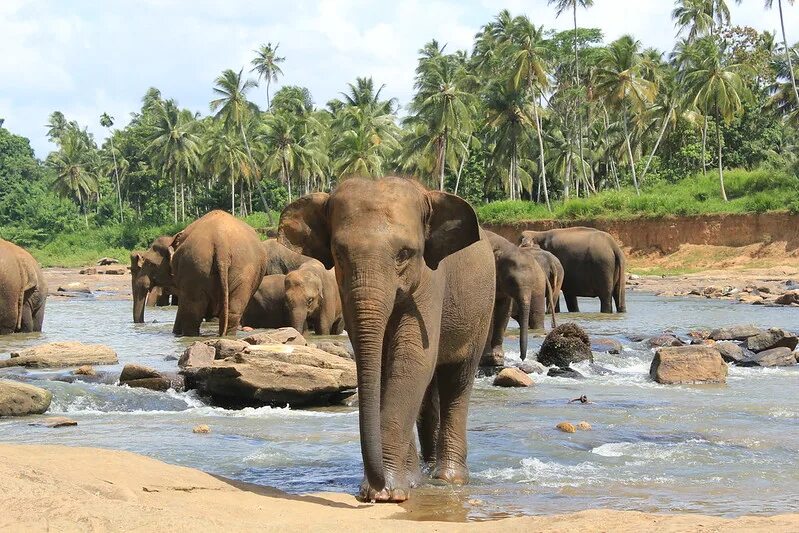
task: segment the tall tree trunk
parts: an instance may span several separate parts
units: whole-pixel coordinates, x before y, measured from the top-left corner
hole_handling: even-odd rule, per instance
[[[231,213],[234,217],[235,215],[235,180],[233,176],[231,176]]]
[[[716,117],[716,130],[718,157],[718,168],[720,183],[720,187],[723,200],[726,202],[728,201],[725,188],[723,172],[722,147],[720,114],[718,110],[718,104],[717,102]]]
[[[444,192],[445,186],[445,171],[446,161],[447,139],[447,128],[445,127],[443,136],[440,140],[440,144],[439,165],[439,190]]]
[[[119,180],[118,169],[115,154],[112,135],[109,139],[111,148],[112,156],[114,167],[114,171],[117,189],[118,201],[120,213],[120,222],[123,223],[124,221],[123,206],[122,202],[121,189],[120,178]]]
[[[636,194],[640,196],[640,191],[635,168],[635,163],[631,147],[631,132],[630,134],[627,122],[628,119],[626,109],[623,117],[624,125],[624,130],[625,134],[628,157],[633,181],[636,192]]]
[[[456,182],[454,192],[454,194],[458,194],[460,180],[462,171],[465,165],[465,163],[468,157],[469,153],[468,148],[462,158],[459,167],[456,178]]]
[[[269,75],[266,79],[267,83],[266,91],[267,93],[267,111],[271,109],[270,94],[270,84],[271,80]]]
[[[184,176],[181,176],[180,180],[181,202],[181,221],[185,221],[185,180]]]
[[[172,179],[173,183],[173,213],[174,223],[178,223],[177,206],[177,182],[176,175],[173,173]]]
[[[702,151],[701,149],[702,157],[702,169],[703,175],[706,175],[707,170],[706,159],[706,154],[707,134],[708,124],[707,117],[703,115],[702,143]]]
[[[659,146],[664,136],[668,124],[669,118],[674,110],[674,108],[672,105],[667,112],[665,117],[657,140],[654,146],[652,151],[649,156],[646,164],[641,174],[640,179],[642,183]]]
[[[789,74],[797,104],[799,107],[799,90],[797,90],[797,86],[792,64],[791,53],[788,43],[785,29],[783,12],[782,1],[778,0],[778,5],[783,41]]]
[[[542,123],[541,118],[538,112],[538,102],[534,102],[533,106],[534,114],[534,119],[536,123],[536,129],[539,146],[539,155],[541,176],[541,180],[543,187],[545,201],[548,209],[551,213],[551,206],[549,198],[546,174],[546,166],[542,130]]]
[[[566,155],[566,171],[564,177],[564,200],[568,201],[570,197],[570,185],[572,170],[572,165],[571,160],[572,154],[570,148]]]

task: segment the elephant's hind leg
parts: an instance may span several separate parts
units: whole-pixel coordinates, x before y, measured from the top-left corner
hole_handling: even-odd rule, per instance
[[[564,293],[565,298],[568,311],[571,312],[579,312],[579,306],[577,296],[569,293]]]
[[[607,294],[600,296],[600,312],[603,313],[609,313],[607,314],[613,313],[613,306],[612,302],[613,302],[612,298],[610,294]]]
[[[200,326],[208,311],[209,299],[204,293],[198,292],[190,298],[182,298],[177,312],[173,329],[173,334],[181,336],[199,336],[200,332]]]

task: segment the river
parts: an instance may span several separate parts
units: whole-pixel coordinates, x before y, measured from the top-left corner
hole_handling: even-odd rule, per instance
[[[799,512],[799,367],[768,369],[731,367],[727,386],[662,386],[647,378],[653,351],[628,337],[657,334],[667,329],[683,335],[692,328],[744,324],[799,330],[799,309],[745,305],[700,298],[662,298],[630,291],[627,315],[599,315],[596,300],[581,300],[582,314],[560,314],[560,322],[575,321],[593,335],[613,336],[625,344],[621,355],[595,354],[595,362],[611,373],[600,373],[586,365],[576,367],[588,376],[583,380],[532,375],[536,385],[525,389],[492,388],[490,378],[478,378],[472,398],[469,421],[469,455],[472,483],[464,487],[435,486],[432,482],[416,491],[411,501],[417,516],[444,519],[478,519],[519,514],[551,514],[593,508],[667,512],[693,512],[729,516]],[[50,380],[57,372],[10,369],[2,371],[51,390],[55,396],[48,415],[66,415],[78,421],[78,427],[55,429],[29,426],[26,418],[0,420],[0,441],[15,443],[42,443],[105,447],[133,451],[171,463],[198,468],[211,473],[297,493],[329,491],[356,492],[361,476],[357,410],[343,407],[309,410],[251,408],[237,411],[207,406],[194,393],[156,392],[107,384],[69,383]],[[191,341],[170,334],[175,309],[146,309],[146,324],[132,324],[130,301],[88,298],[49,299],[43,334],[0,336],[0,354],[44,342],[71,340],[102,343],[117,349],[121,365],[132,362],[174,372],[177,357]],[[556,423],[588,421],[594,430],[567,434],[555,430]],[[505,344],[507,358],[518,360],[518,341],[508,337]],[[204,436],[191,433],[195,424],[208,424],[213,432]],[[566,402],[585,393],[593,403],[583,405]],[[542,338],[530,342],[535,355]]]

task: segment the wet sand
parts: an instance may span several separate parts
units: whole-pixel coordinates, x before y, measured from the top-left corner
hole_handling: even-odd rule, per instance
[[[592,510],[563,515],[512,518],[480,522],[408,521],[427,516],[414,510],[413,498],[407,505],[372,505],[359,502],[352,495],[329,493],[301,496],[290,495],[274,489],[234,482],[192,469],[168,464],[128,452],[58,446],[0,445],[0,529],[11,531],[77,530],[106,531],[348,531],[461,531],[742,531],[799,531],[799,514],[728,519],[688,514],[672,515],[600,510]]]

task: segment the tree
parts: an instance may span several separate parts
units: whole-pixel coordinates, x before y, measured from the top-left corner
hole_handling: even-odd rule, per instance
[[[795,100],[799,106],[799,90],[797,90],[796,77],[793,69],[793,65],[791,55],[791,49],[788,44],[785,28],[783,11],[782,0],[777,0],[778,9],[780,18],[782,36],[786,62],[787,63],[788,77],[790,80],[793,88]],[[765,5],[766,9],[771,9],[773,6],[773,0],[765,0]],[[786,0],[790,6],[794,6],[794,0]]]
[[[270,95],[270,83],[278,81],[278,75],[282,76],[283,72],[279,64],[285,61],[285,58],[277,56],[277,52],[279,43],[273,47],[271,42],[261,46],[255,52],[256,56],[251,63],[253,67],[250,72],[258,72],[258,82],[263,78],[266,82],[267,102],[267,109],[271,108]]]
[[[119,208],[120,223],[124,222],[124,217],[122,201],[121,188],[119,173],[113,141],[113,135],[110,130],[114,123],[114,118],[106,113],[104,112],[100,117],[100,122],[101,126],[109,129],[109,135],[110,151],[112,155],[117,192]]]
[[[206,139],[206,147],[202,161],[205,168],[218,180],[227,181],[230,185],[231,213],[235,215],[235,189],[236,183],[248,177],[253,177],[255,169],[250,163],[251,160],[244,149],[241,137],[236,130],[230,131],[219,124],[209,124]]]
[[[86,205],[90,194],[98,190],[98,183],[96,170],[97,156],[94,147],[89,144],[79,130],[73,129],[67,129],[60,138],[60,148],[48,158],[48,163],[56,173],[54,187],[59,195],[76,199],[84,215],[85,224],[88,228],[88,221]]]

